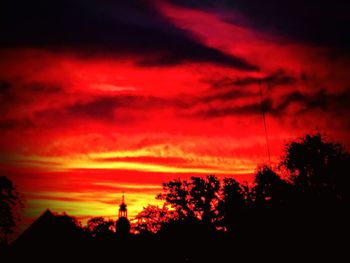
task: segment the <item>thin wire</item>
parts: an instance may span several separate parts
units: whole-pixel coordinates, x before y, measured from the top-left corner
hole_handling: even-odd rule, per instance
[[[259,82],[260,92],[261,104],[262,114],[264,126],[266,142],[267,151],[269,163],[270,168],[272,167],[271,164],[270,150],[269,143],[267,128],[265,113],[264,105],[264,101],[262,87],[261,79]]]

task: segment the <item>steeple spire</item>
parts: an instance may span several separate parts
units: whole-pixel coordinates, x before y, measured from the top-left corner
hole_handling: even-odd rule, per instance
[[[119,210],[118,219],[116,222],[116,232],[119,236],[124,237],[128,236],[130,232],[130,223],[128,219],[127,218],[127,206],[125,203],[125,197],[123,192],[122,197],[122,201],[120,205],[119,206]]]
[[[119,212],[118,216],[119,218],[123,217],[127,218],[127,205],[125,203],[125,199],[124,194],[123,192],[122,198],[122,202],[119,206]]]

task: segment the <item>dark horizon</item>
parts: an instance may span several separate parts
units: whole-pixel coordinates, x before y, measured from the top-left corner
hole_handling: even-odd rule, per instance
[[[39,255],[52,256],[59,252],[59,257],[63,260],[67,257],[83,260],[94,260],[111,259],[116,253],[120,259],[162,262],[168,257],[168,261],[183,262],[201,262],[205,260],[239,260],[242,255],[238,252],[258,251],[263,254],[251,255],[251,259],[277,260],[282,255],[298,259],[343,259],[346,253],[346,239],[348,196],[347,176],[349,172],[350,155],[341,144],[324,141],[320,134],[313,134],[287,144],[284,156],[278,167],[274,169],[266,165],[257,168],[253,184],[240,183],[231,177],[221,179],[213,175],[202,177],[192,177],[188,180],[178,178],[163,183],[163,191],[156,197],[164,202],[163,207],[149,205],[140,212],[131,223],[128,217],[128,208],[123,194],[117,221],[100,217],[95,217],[88,220],[84,227],[77,219],[66,214],[55,214],[48,209],[13,242],[9,244],[2,242],[0,246],[0,254],[11,260],[21,259],[23,255],[33,260]],[[0,225],[0,230],[10,230],[11,226]],[[8,200],[16,201],[15,195],[8,195]],[[128,254],[125,252],[133,250],[143,253]]]

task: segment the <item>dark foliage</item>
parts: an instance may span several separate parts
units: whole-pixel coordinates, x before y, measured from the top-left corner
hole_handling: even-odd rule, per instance
[[[16,225],[16,221],[18,220],[18,216],[16,212],[22,207],[22,202],[19,194],[16,190],[13,184],[9,178],[5,176],[0,176],[0,245],[7,242],[8,235],[12,233]]]
[[[7,255],[13,259],[29,250],[34,255],[40,255],[43,248],[52,255],[59,253],[73,252],[79,260],[107,260],[113,258],[120,260],[152,262],[227,262],[245,260],[251,261],[256,260],[282,261],[286,259],[311,261],[320,260],[340,261],[346,254],[346,241],[348,228],[347,203],[348,186],[345,182],[349,172],[349,155],[340,144],[324,142],[319,134],[307,136],[286,145],[285,156],[277,169],[266,166],[262,166],[257,169],[253,185],[243,184],[231,178],[220,180],[211,174],[205,178],[193,177],[189,180],[176,179],[163,184],[163,192],[157,197],[165,201],[164,207],[147,206],[138,216],[135,228],[139,233],[125,236],[116,234],[110,236],[112,224],[102,218],[91,219],[88,224],[89,231],[83,231],[73,218],[65,216],[55,216],[48,212],[37,220],[31,235],[26,235],[15,242]],[[109,239],[98,239],[99,235],[103,237],[110,235]]]
[[[85,228],[85,230],[91,237],[96,238],[107,239],[114,235],[113,228],[115,223],[111,220],[106,220],[105,218],[101,217],[95,217],[88,220],[87,225]]]

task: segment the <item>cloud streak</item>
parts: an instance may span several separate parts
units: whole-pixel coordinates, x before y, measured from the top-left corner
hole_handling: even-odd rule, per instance
[[[345,10],[349,9],[350,5],[348,1],[340,0],[333,1],[331,0],[317,1],[289,0],[281,2],[276,0],[261,1],[257,0],[252,0],[248,2],[243,0],[231,1],[221,0],[217,1],[211,0],[204,1],[170,0],[174,4],[197,9],[209,10],[225,14],[224,20],[234,24],[239,23],[243,25],[251,27],[268,32],[277,33],[288,37],[293,41],[301,41],[314,44],[327,46],[349,52],[350,41],[348,24],[350,23],[350,19]],[[233,13],[238,13],[246,19],[238,19],[230,14],[229,10]]]
[[[350,99],[349,92],[344,92],[337,94],[329,94],[324,90],[319,90],[318,92],[310,94],[306,94],[298,91],[292,92],[282,97],[275,101],[270,98],[265,99],[262,104],[258,102],[244,105],[242,106],[234,106],[226,108],[212,108],[198,112],[198,116],[211,118],[213,117],[217,118],[217,117],[241,115],[261,115],[263,110],[275,117],[281,118],[286,115],[293,116],[299,116],[308,112],[317,111],[325,113],[332,113],[336,114],[340,112],[344,114],[349,111],[348,106]]]
[[[47,48],[53,51],[67,51],[71,50],[76,53],[80,53],[82,57],[101,56],[115,57],[136,56],[136,64],[140,66],[168,66],[186,62],[204,62],[215,63],[244,70],[258,70],[257,66],[253,65],[241,58],[204,45],[192,35],[174,26],[159,12],[155,6],[146,1],[131,1],[120,3],[114,3],[110,1],[101,2],[71,1],[66,0],[49,2],[40,0],[29,3],[21,3],[21,9],[14,1],[6,1],[1,13],[2,36],[0,46],[5,47],[22,47]]]

